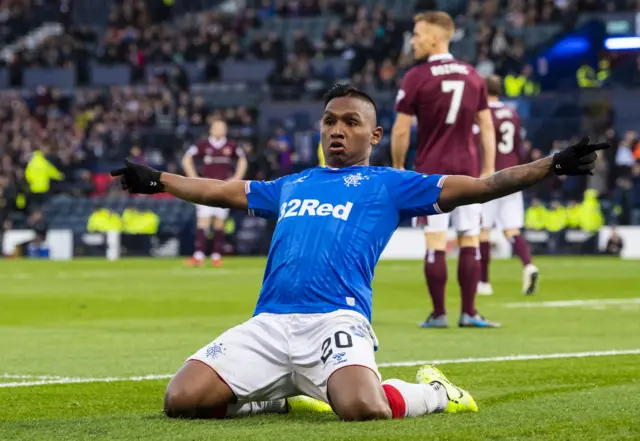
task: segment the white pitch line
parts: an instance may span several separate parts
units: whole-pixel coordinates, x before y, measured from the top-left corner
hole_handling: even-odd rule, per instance
[[[60,376],[38,375],[20,375],[4,373],[5,374],[0,374],[0,378],[11,379],[30,379],[49,380],[62,378]]]
[[[95,378],[85,377],[63,377],[47,380],[47,379],[31,381],[4,383],[0,383],[0,388],[7,388],[20,387],[35,386],[59,384],[93,383],[115,382],[134,381],[142,381],[172,378],[173,374],[151,374],[151,375],[128,377],[99,377]]]
[[[515,361],[571,358],[579,358],[609,356],[626,355],[640,355],[640,349],[633,349],[629,350],[618,350],[566,353],[518,355],[499,356],[495,357],[449,359],[437,360],[418,360],[399,362],[394,362],[380,363],[378,367],[408,367],[417,366],[425,364],[449,364]],[[16,382],[8,383],[0,383],[0,388],[7,388],[37,386],[56,384],[94,383],[140,381],[166,379],[172,378],[173,374],[151,374],[146,376],[89,378],[81,377],[63,377],[33,381]]]
[[[640,298],[630,298],[626,299],[604,299],[582,300],[558,301],[527,302],[506,303],[504,306],[510,308],[553,308],[570,307],[589,306],[612,305],[640,304]]]
[[[523,355],[513,355],[492,357],[472,358],[449,359],[424,361],[414,361],[398,362],[380,363],[378,367],[404,367],[417,366],[427,364],[449,364],[494,362],[513,361],[539,360],[550,359],[575,358],[598,357],[605,356],[628,355],[640,355],[640,349],[633,349],[629,350],[620,350],[598,351],[587,352],[567,353],[537,354]]]

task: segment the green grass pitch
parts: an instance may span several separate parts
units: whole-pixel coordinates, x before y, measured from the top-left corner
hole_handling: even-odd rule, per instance
[[[640,439],[640,262],[595,258],[550,258],[536,260],[541,272],[541,291],[534,298],[520,295],[521,267],[517,261],[494,261],[491,274],[496,295],[478,298],[479,310],[493,320],[502,321],[503,329],[471,329],[421,330],[415,326],[430,310],[420,262],[381,262],[376,271],[373,324],[380,341],[378,363],[445,360],[439,367],[456,383],[472,392],[481,410],[476,414],[432,415],[417,419],[343,424],[330,415],[270,415],[231,420],[175,421],[161,416],[162,396],[168,379],[129,381],[128,376],[169,375],[179,368],[183,360],[227,328],[250,317],[261,282],[264,259],[228,259],[224,268],[185,269],[179,260],[79,260],[71,262],[0,261],[0,440],[236,440],[470,440],[573,439],[577,440]],[[448,301],[450,325],[457,324],[459,303],[455,261],[450,261]],[[417,366],[380,368],[383,376],[413,380]],[[114,377],[120,381],[18,386],[22,382],[53,381],[48,377],[64,377],[63,382]],[[533,355],[533,360],[497,361],[509,355]],[[618,351],[605,356],[565,356],[578,353],[597,353]],[[558,353],[557,358],[534,357]]]

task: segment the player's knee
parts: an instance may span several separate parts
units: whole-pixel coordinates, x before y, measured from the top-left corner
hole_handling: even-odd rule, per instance
[[[197,219],[197,228],[201,229],[205,229],[205,230],[209,228],[211,224],[211,219],[207,217],[201,217]]]
[[[462,248],[470,247],[474,248],[478,248],[480,240],[478,235],[460,235],[459,238],[459,246]]]
[[[186,418],[191,417],[198,404],[198,396],[193,391],[186,387],[178,385],[170,384],[165,391],[164,400],[164,411],[167,416],[171,418]]]
[[[224,230],[225,224],[224,220],[220,218],[214,218],[213,226],[214,230],[216,230],[220,231]]]
[[[427,249],[431,249],[441,251],[446,249],[447,241],[447,237],[446,232],[430,232],[425,234],[426,241],[426,245]]]
[[[371,401],[362,397],[353,397],[343,404],[340,409],[335,409],[341,420],[348,421],[364,421],[382,419],[388,419],[392,418],[392,413],[388,403],[380,400]]]
[[[482,229],[480,233],[480,242],[488,242],[490,237],[490,229]]]
[[[504,230],[504,234],[507,239],[511,239],[516,236],[521,234],[520,229],[516,228],[512,229],[508,229]]]

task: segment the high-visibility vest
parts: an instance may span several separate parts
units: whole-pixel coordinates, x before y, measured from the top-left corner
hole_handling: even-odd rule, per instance
[[[549,210],[545,220],[546,220],[545,226],[547,231],[552,232],[558,232],[566,228],[567,224],[567,215],[565,207],[562,206],[555,209]]]
[[[531,80],[525,80],[525,82],[523,88],[524,95],[529,96],[538,95],[540,92],[540,88],[539,84]]]
[[[506,96],[514,97],[520,96],[527,80],[523,75],[515,76],[510,74],[505,77],[504,82],[504,89]]]
[[[608,60],[601,60],[599,63],[599,70],[597,74],[597,78],[599,82],[603,82],[607,79],[608,79],[611,73],[610,68],[610,64]]]
[[[39,194],[48,192],[50,189],[50,182],[52,179],[59,180],[63,180],[64,176],[52,163],[48,161],[44,155],[39,151],[35,151],[25,170],[25,177],[32,193],[37,193]]]
[[[587,65],[583,65],[577,70],[576,75],[578,86],[581,88],[595,88],[599,86],[599,82],[595,70],[591,66]]]
[[[326,164],[322,148],[322,146],[321,141],[318,146],[318,158],[319,166],[323,167],[327,165]]]

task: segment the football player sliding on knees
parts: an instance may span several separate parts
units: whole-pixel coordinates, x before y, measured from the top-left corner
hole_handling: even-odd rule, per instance
[[[524,204],[522,192],[518,192],[499,199],[491,201],[482,205],[482,229],[480,235],[480,263],[481,269],[477,292],[480,295],[493,295],[493,289],[489,280],[490,248],[490,232],[497,222],[500,226],[505,236],[512,245],[514,254],[518,256],[523,265],[523,294],[531,295],[536,292],[538,284],[538,268],[533,264],[529,245],[521,234],[521,230],[524,225]],[[522,143],[520,119],[515,109],[509,107],[500,101],[502,79],[498,76],[494,75],[485,79],[488,93],[489,106],[494,124],[497,144],[495,169],[498,170],[522,164]]]
[[[391,146],[394,168],[403,169],[409,145],[411,126],[415,117],[417,121],[418,140],[414,167],[416,171],[429,174],[439,173],[477,177],[480,167],[473,127],[476,121],[479,127],[483,156],[481,176],[486,177],[494,171],[496,143],[493,123],[487,100],[487,91],[483,80],[471,65],[454,59],[449,52],[449,46],[455,30],[454,21],[445,12],[429,12],[415,15],[413,36],[411,42],[415,58],[424,61],[408,71],[403,80],[396,101],[397,117],[392,131]],[[457,277],[461,293],[461,309],[459,327],[499,327],[498,323],[487,320],[476,310],[475,298],[480,274],[478,255],[481,209],[479,203],[457,207],[450,212],[440,211],[426,219],[425,234],[427,251],[424,266],[424,273],[434,309],[420,326],[424,328],[448,328],[445,304],[446,283],[448,278],[446,260],[447,231],[450,224],[458,232],[459,254]]]
[[[165,192],[200,205],[247,210],[251,215],[277,218],[262,285],[253,318],[225,332],[192,355],[170,381],[165,392],[164,409],[168,417],[209,418],[305,410],[334,412],[345,421],[415,417],[438,412],[478,411],[478,407],[469,392],[454,386],[436,367],[425,365],[418,370],[415,384],[392,378],[382,382],[375,359],[378,342],[372,327],[372,283],[374,267],[400,221],[411,218],[449,212],[464,205],[482,203],[517,192],[554,175],[588,174],[593,169],[597,151],[607,145],[591,145],[586,139],[550,157],[483,177],[432,175],[368,165],[371,150],[382,138],[382,128],[377,125],[375,103],[368,95],[347,85],[337,85],[327,93],[321,123],[321,138],[327,167],[317,167],[271,181],[230,181],[183,177],[127,161],[123,168],[111,172],[131,194]]]

